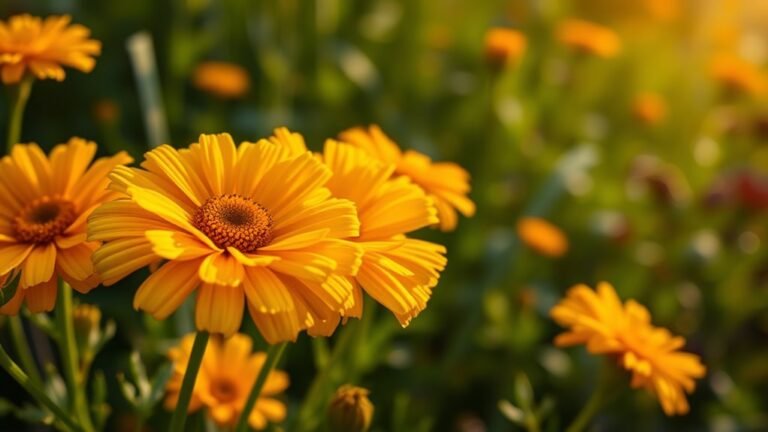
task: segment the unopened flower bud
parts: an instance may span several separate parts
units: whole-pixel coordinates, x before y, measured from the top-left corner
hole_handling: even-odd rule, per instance
[[[363,388],[350,385],[343,385],[336,392],[330,404],[328,412],[328,420],[332,431],[343,432],[364,432],[368,430],[372,422],[374,410],[374,406],[368,398],[369,391]]]

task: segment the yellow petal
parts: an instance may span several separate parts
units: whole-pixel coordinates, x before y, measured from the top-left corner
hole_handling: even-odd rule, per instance
[[[56,263],[59,269],[69,278],[80,280],[85,280],[94,274],[95,270],[92,261],[93,249],[85,244],[82,244],[68,249],[59,249],[56,258]]]
[[[211,284],[231,286],[237,286],[241,284],[245,276],[245,271],[243,265],[236,259],[228,253],[214,253],[207,256],[200,265],[199,272],[199,276],[202,281]]]
[[[22,269],[22,273],[20,281],[20,287],[29,287],[47,282],[51,279],[54,273],[57,252],[54,243],[35,247],[30,253],[23,265]]]
[[[51,277],[49,281],[33,286],[27,287],[25,290],[26,303],[30,312],[34,313],[47,312],[53,310],[56,303],[57,293],[58,287],[57,282],[57,278]]]
[[[146,239],[152,244],[154,253],[166,259],[173,260],[187,260],[202,257],[206,255],[211,254],[212,250],[208,246],[201,242],[194,236],[184,232],[172,230],[149,230],[145,232]]]
[[[0,244],[0,276],[5,275],[15,268],[17,268],[28,256],[34,248],[35,244]]]
[[[199,261],[172,261],[163,265],[160,269],[149,276],[142,284],[137,291],[133,301],[134,308],[147,311],[155,318],[160,320],[164,319],[177,310],[184,301],[200,283],[197,273],[199,266]]]
[[[198,290],[195,315],[196,329],[222,334],[226,337],[230,336],[240,328],[244,306],[244,295],[242,287],[234,287],[204,283]]]

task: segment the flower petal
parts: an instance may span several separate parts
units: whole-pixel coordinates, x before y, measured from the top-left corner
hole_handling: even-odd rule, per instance
[[[199,266],[199,261],[172,261],[165,264],[147,278],[137,291],[133,301],[134,308],[143,310],[149,313],[158,320],[164,319],[177,310],[184,301],[200,283],[197,273]]]
[[[24,262],[20,282],[20,287],[30,287],[48,282],[52,278],[55,268],[57,252],[56,247],[54,243],[50,243],[46,245],[40,245],[34,248]]]
[[[240,328],[244,307],[244,293],[242,288],[204,283],[198,290],[196,303],[195,320],[197,329],[222,334],[226,337],[231,336]]]
[[[53,310],[56,303],[58,287],[58,282],[56,277],[51,277],[50,280],[43,283],[27,287],[25,290],[26,303],[30,312],[34,313],[47,312]]]

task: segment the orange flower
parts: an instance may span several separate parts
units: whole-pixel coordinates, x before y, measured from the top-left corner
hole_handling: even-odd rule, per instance
[[[485,52],[486,58],[491,65],[502,66],[513,65],[517,64],[525,53],[527,42],[525,35],[518,31],[506,28],[493,28],[488,30],[485,36]]]
[[[99,55],[101,50],[100,42],[89,38],[90,30],[79,24],[69,25],[71,20],[70,16],[53,16],[43,19],[25,14],[11,17],[8,21],[0,21],[0,73],[4,84],[14,84],[19,82],[27,69],[39,79],[54,79],[61,82],[65,77],[65,71],[62,66],[67,66],[89,73],[95,66],[94,56]]]
[[[238,98],[244,96],[248,91],[250,87],[250,80],[247,71],[239,65],[225,62],[210,61],[201,63],[195,68],[193,75],[193,84],[199,89],[221,98],[230,99]]]
[[[336,197],[349,200],[355,203],[360,221],[360,235],[349,239],[365,251],[358,274],[354,278],[356,303],[362,307],[360,287],[378,302],[394,313],[401,325],[405,326],[425,308],[447,262],[444,256],[446,249],[442,245],[406,237],[409,232],[438,223],[437,211],[425,192],[406,177],[392,178],[393,165],[380,162],[361,149],[331,140],[326,140],[322,159],[334,174],[326,185]]]
[[[266,354],[262,352],[252,353],[252,340],[247,335],[238,333],[227,339],[216,336],[212,338],[206,348],[192,394],[189,411],[194,412],[205,407],[208,415],[221,427],[233,427],[244,408],[251,389],[266,359]],[[265,384],[253,409],[248,416],[248,425],[259,430],[265,429],[268,422],[280,422],[286,417],[286,407],[284,403],[275,398],[289,386],[289,377],[284,371],[274,370],[268,374]],[[189,334],[182,339],[179,345],[172,348],[168,355],[174,363],[173,375],[167,384],[166,407],[172,409],[176,406],[183,379],[188,365],[195,334]]]
[[[347,312],[345,317],[359,317],[362,313],[362,289],[392,312],[404,327],[425,308],[446,264],[445,247],[438,244],[406,237],[408,233],[438,222],[436,209],[433,202],[422,189],[403,176],[392,178],[394,165],[383,163],[363,150],[348,144],[328,139],[325,144],[323,155],[318,155],[333,174],[326,185],[334,196],[355,203],[360,223],[359,235],[348,237],[347,241],[352,242],[363,250],[362,262],[356,275],[348,277],[354,287],[355,308]],[[307,151],[303,136],[279,127],[269,141],[289,150],[290,154],[301,154]],[[330,322],[327,327],[330,333],[332,326]],[[333,325],[337,325],[340,318]]]
[[[632,112],[636,119],[637,119],[644,124],[651,126],[659,124],[665,119],[667,112],[666,102],[660,94],[646,92],[636,95],[632,103]]]
[[[736,56],[727,54],[722,54],[713,58],[711,65],[710,72],[713,79],[723,85],[726,89],[749,95],[757,96],[765,94],[768,87],[768,82],[760,69],[756,65]]]
[[[402,151],[378,126],[372,125],[367,129],[360,127],[348,129],[340,134],[340,139],[344,142],[351,144],[364,150],[381,161],[395,166],[394,176],[406,176],[423,189],[433,200],[438,212],[439,226],[444,231],[451,231],[455,229],[458,222],[457,211],[468,217],[473,216],[476,210],[475,203],[466,195],[470,192],[469,177],[467,171],[457,164],[449,162],[433,162],[428,156],[413,150]]]
[[[307,329],[313,334],[329,335],[338,317],[354,307],[353,288],[345,277],[356,273],[361,261],[362,249],[342,239],[359,234],[359,222],[353,202],[332,198],[325,184],[332,176],[330,170],[308,152],[293,154],[267,140],[236,145],[229,134],[200,135],[200,141],[183,150],[164,145],[147,153],[140,168],[120,167],[112,172],[110,189],[122,193],[122,199],[100,206],[89,220],[89,237],[106,242],[94,255],[94,264],[108,286],[145,266],[160,267],[139,286],[134,299],[134,307],[146,311],[157,319],[166,319],[190,296],[196,296],[195,322],[198,329],[230,336],[240,328],[245,306],[265,339],[271,343],[295,339],[300,331]]]
[[[645,388],[657,396],[666,415],[685,414],[689,409],[685,394],[693,392],[695,385],[694,379],[703,377],[706,371],[697,355],[678,351],[686,343],[682,337],[674,336],[666,329],[653,326],[647,309],[633,300],[622,303],[612,286],[607,283],[599,283],[596,292],[584,285],[577,285],[570,289],[565,298],[550,311],[552,318],[559,324],[570,329],[555,339],[555,345],[562,347],[584,344],[590,353],[615,356],[622,367],[632,373],[631,387]]]
[[[100,282],[90,259],[99,242],[86,241],[86,220],[98,205],[116,198],[117,194],[107,190],[108,174],[115,166],[130,162],[131,158],[125,153],[91,163],[96,153],[96,143],[73,137],[68,143],[56,145],[48,157],[36,144],[14,145],[11,155],[0,158],[0,286],[18,276],[18,287],[14,297],[0,309],[1,314],[16,315],[24,299],[31,312],[51,311],[56,303],[59,276],[80,292],[87,292]]]
[[[568,241],[564,234],[560,229],[543,219],[532,217],[526,217],[519,220],[517,226],[517,232],[522,242],[543,255],[555,258],[564,255],[568,249]]]
[[[576,19],[567,19],[558,25],[557,32],[557,39],[563,44],[582,52],[604,58],[611,58],[616,56],[620,52],[621,44],[619,37],[612,29],[597,24],[582,20]]]

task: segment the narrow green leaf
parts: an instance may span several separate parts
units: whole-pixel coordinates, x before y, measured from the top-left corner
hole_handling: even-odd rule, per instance
[[[20,277],[21,272],[17,271],[6,279],[5,283],[0,287],[0,306],[3,306],[9,302],[15,295],[18,288]]]

